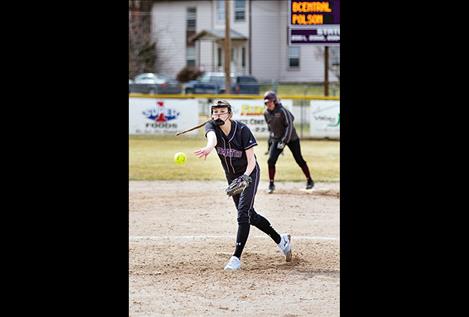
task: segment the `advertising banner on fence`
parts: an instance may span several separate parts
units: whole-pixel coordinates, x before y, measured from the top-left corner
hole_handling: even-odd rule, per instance
[[[244,100],[232,99],[227,101],[232,105],[233,119],[245,123],[251,130],[255,137],[268,137],[269,135],[268,128],[263,114],[266,108],[263,100],[252,99],[254,100]],[[292,112],[293,104],[292,100],[281,100],[282,105]]]
[[[310,137],[321,138],[340,139],[340,100],[312,100],[310,104],[311,105],[310,120]]]
[[[193,99],[183,99],[185,100],[171,99],[139,98],[129,98],[129,134],[173,134],[196,126],[199,122],[198,111],[198,101]],[[199,132],[197,130],[186,133],[188,135],[195,135]]]

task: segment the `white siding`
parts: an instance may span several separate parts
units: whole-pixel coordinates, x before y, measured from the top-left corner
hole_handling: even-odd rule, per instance
[[[324,64],[323,55],[317,53],[317,47],[312,45],[300,45],[300,69],[290,69],[288,65],[288,40],[287,36],[288,18],[288,1],[275,1],[252,0],[252,74],[262,81],[299,82],[322,82],[324,79]],[[330,71],[329,76],[330,81],[336,80],[336,78]]]
[[[252,74],[261,82],[268,82],[272,80],[277,81],[280,77],[280,59],[281,37],[279,36],[282,31],[279,21],[280,17],[280,6],[284,4],[282,1],[273,0],[275,1],[252,1],[252,37],[251,41],[252,49]]]
[[[251,51],[251,61],[249,61],[249,41],[245,41],[246,53],[246,71],[252,65],[252,74],[262,82],[278,81],[283,82],[322,82],[324,78],[324,68],[323,55],[317,53],[317,47],[312,45],[300,45],[300,69],[288,69],[288,48],[287,37],[288,15],[288,1],[284,0],[246,0],[246,20],[242,22],[234,22],[234,2],[231,0],[231,28],[249,38],[249,1],[251,1],[252,10]],[[157,59],[156,72],[167,74],[174,77],[186,64],[185,56],[186,52],[186,7],[197,7],[196,31],[216,29],[224,30],[224,23],[218,23],[216,17],[216,0],[198,1],[155,1],[152,10],[152,35],[157,44]],[[196,55],[201,57],[197,62],[207,71],[216,70],[217,64],[217,44],[206,41],[199,41],[196,47]],[[329,76],[330,81],[337,80],[331,72]],[[240,58],[241,47],[239,47],[238,56]]]
[[[211,22],[211,16],[210,9],[211,1],[156,1],[153,6],[152,11],[152,37],[156,42],[156,51],[157,57],[156,68],[155,72],[166,74],[175,77],[180,70],[186,65],[186,14],[187,7],[197,7],[197,19],[196,24],[197,28],[197,32],[210,26]]]
[[[234,1],[232,1],[231,12],[231,19],[230,28],[240,33],[245,36],[248,40],[247,40],[240,44],[235,46],[236,47],[236,51],[238,67],[237,71],[238,73],[247,74],[249,73],[249,15],[249,0],[245,0],[245,21],[234,21],[235,12],[234,5]],[[242,52],[242,47],[245,47],[245,52],[246,64],[243,70],[241,63],[242,57],[241,58]]]
[[[245,0],[245,21],[234,21],[234,17],[235,13],[234,8],[234,1],[230,1],[230,28],[248,37],[249,35],[249,26],[248,22],[249,14],[249,0]],[[213,0],[212,5],[213,18],[213,22],[211,28],[220,30],[224,30],[225,26],[225,20],[219,22],[216,17],[216,6],[217,0]]]
[[[197,10],[196,33],[198,33],[204,30],[208,30],[212,28],[213,21],[212,2],[210,1],[190,1],[191,5],[196,6]],[[196,41],[197,53],[199,59],[196,63],[205,69],[203,70],[209,71],[212,66],[213,60],[212,43],[205,41]]]
[[[234,18],[235,14],[234,7],[234,1],[230,1],[230,28],[235,31],[242,34],[247,38],[249,38],[249,0],[245,0],[245,21],[237,21],[235,22]],[[239,66],[236,71],[240,73],[247,73],[249,68],[248,54],[249,50],[248,40],[242,43],[236,42],[238,43],[232,42],[232,47],[235,51],[237,61]],[[208,30],[212,29],[217,30],[225,30],[225,20],[219,21],[217,18],[217,0],[213,0],[211,5],[212,11],[212,25],[204,29]],[[216,71],[224,71],[223,65],[221,68],[217,68],[217,45],[215,42],[210,50],[213,55],[213,67],[209,70]],[[245,70],[241,69],[241,53],[243,45],[246,49],[246,63]],[[233,64],[231,70],[234,71]]]
[[[196,44],[200,46],[200,58],[199,65],[206,71],[213,71],[213,70],[216,66],[216,50],[214,50],[214,46],[216,46],[211,41],[207,41],[204,40],[200,41]]]

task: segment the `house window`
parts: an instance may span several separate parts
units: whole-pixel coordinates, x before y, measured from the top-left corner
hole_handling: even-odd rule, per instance
[[[196,8],[194,7],[188,7],[186,13],[186,64],[189,66],[195,66],[196,59],[195,48],[195,43],[190,41],[189,39],[196,34]]]
[[[245,54],[246,56],[246,48],[244,47],[242,47],[242,57],[241,55],[242,61],[242,67],[244,68],[246,65],[246,61],[245,56],[246,58]]]
[[[216,11],[217,21],[219,22],[223,22],[225,19],[225,7],[224,0],[217,0],[216,5]]]
[[[196,60],[195,47],[187,47],[186,50],[186,64],[189,66],[195,66],[196,64]]]
[[[299,68],[300,66],[300,47],[296,46],[296,47],[289,46],[291,47],[288,47],[288,64],[290,68]]]
[[[246,1],[244,0],[235,0],[234,13],[234,20],[237,21],[245,21],[245,5]]]
[[[223,49],[219,48],[217,50],[217,58],[218,56],[217,62],[217,66],[220,67],[222,66],[222,50]]]
[[[186,28],[187,31],[196,31],[196,8],[194,7],[190,7],[188,8],[187,9]]]

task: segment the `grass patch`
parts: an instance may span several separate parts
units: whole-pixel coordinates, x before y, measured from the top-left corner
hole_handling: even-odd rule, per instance
[[[206,145],[206,140],[202,133],[197,136],[129,136],[129,180],[225,180],[224,172],[218,157],[213,151],[205,160],[196,158],[193,152],[197,149]],[[339,181],[339,156],[340,141],[306,140],[301,139],[303,157],[307,161],[314,180],[321,182]],[[290,150],[286,148],[285,154],[280,156],[276,165],[276,181],[304,181],[304,175],[294,160]],[[268,156],[264,154],[267,148],[267,139],[258,139],[258,146],[254,148],[261,170],[261,180],[268,181],[267,162]],[[173,157],[176,152],[185,152],[188,159],[186,164],[181,166],[174,163]]]
[[[296,83],[281,83],[277,85],[267,84],[263,84],[259,87],[262,94],[266,91],[274,89],[277,93],[280,98],[285,95],[305,95],[324,96],[324,85],[321,83],[317,84],[307,83],[303,84]],[[329,96],[340,96],[340,89],[338,85],[330,82],[329,87]]]

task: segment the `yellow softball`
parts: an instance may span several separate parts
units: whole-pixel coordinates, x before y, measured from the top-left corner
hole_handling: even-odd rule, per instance
[[[184,152],[179,152],[174,155],[174,160],[176,164],[181,164],[179,165],[185,164],[185,163],[187,159],[187,158]]]

